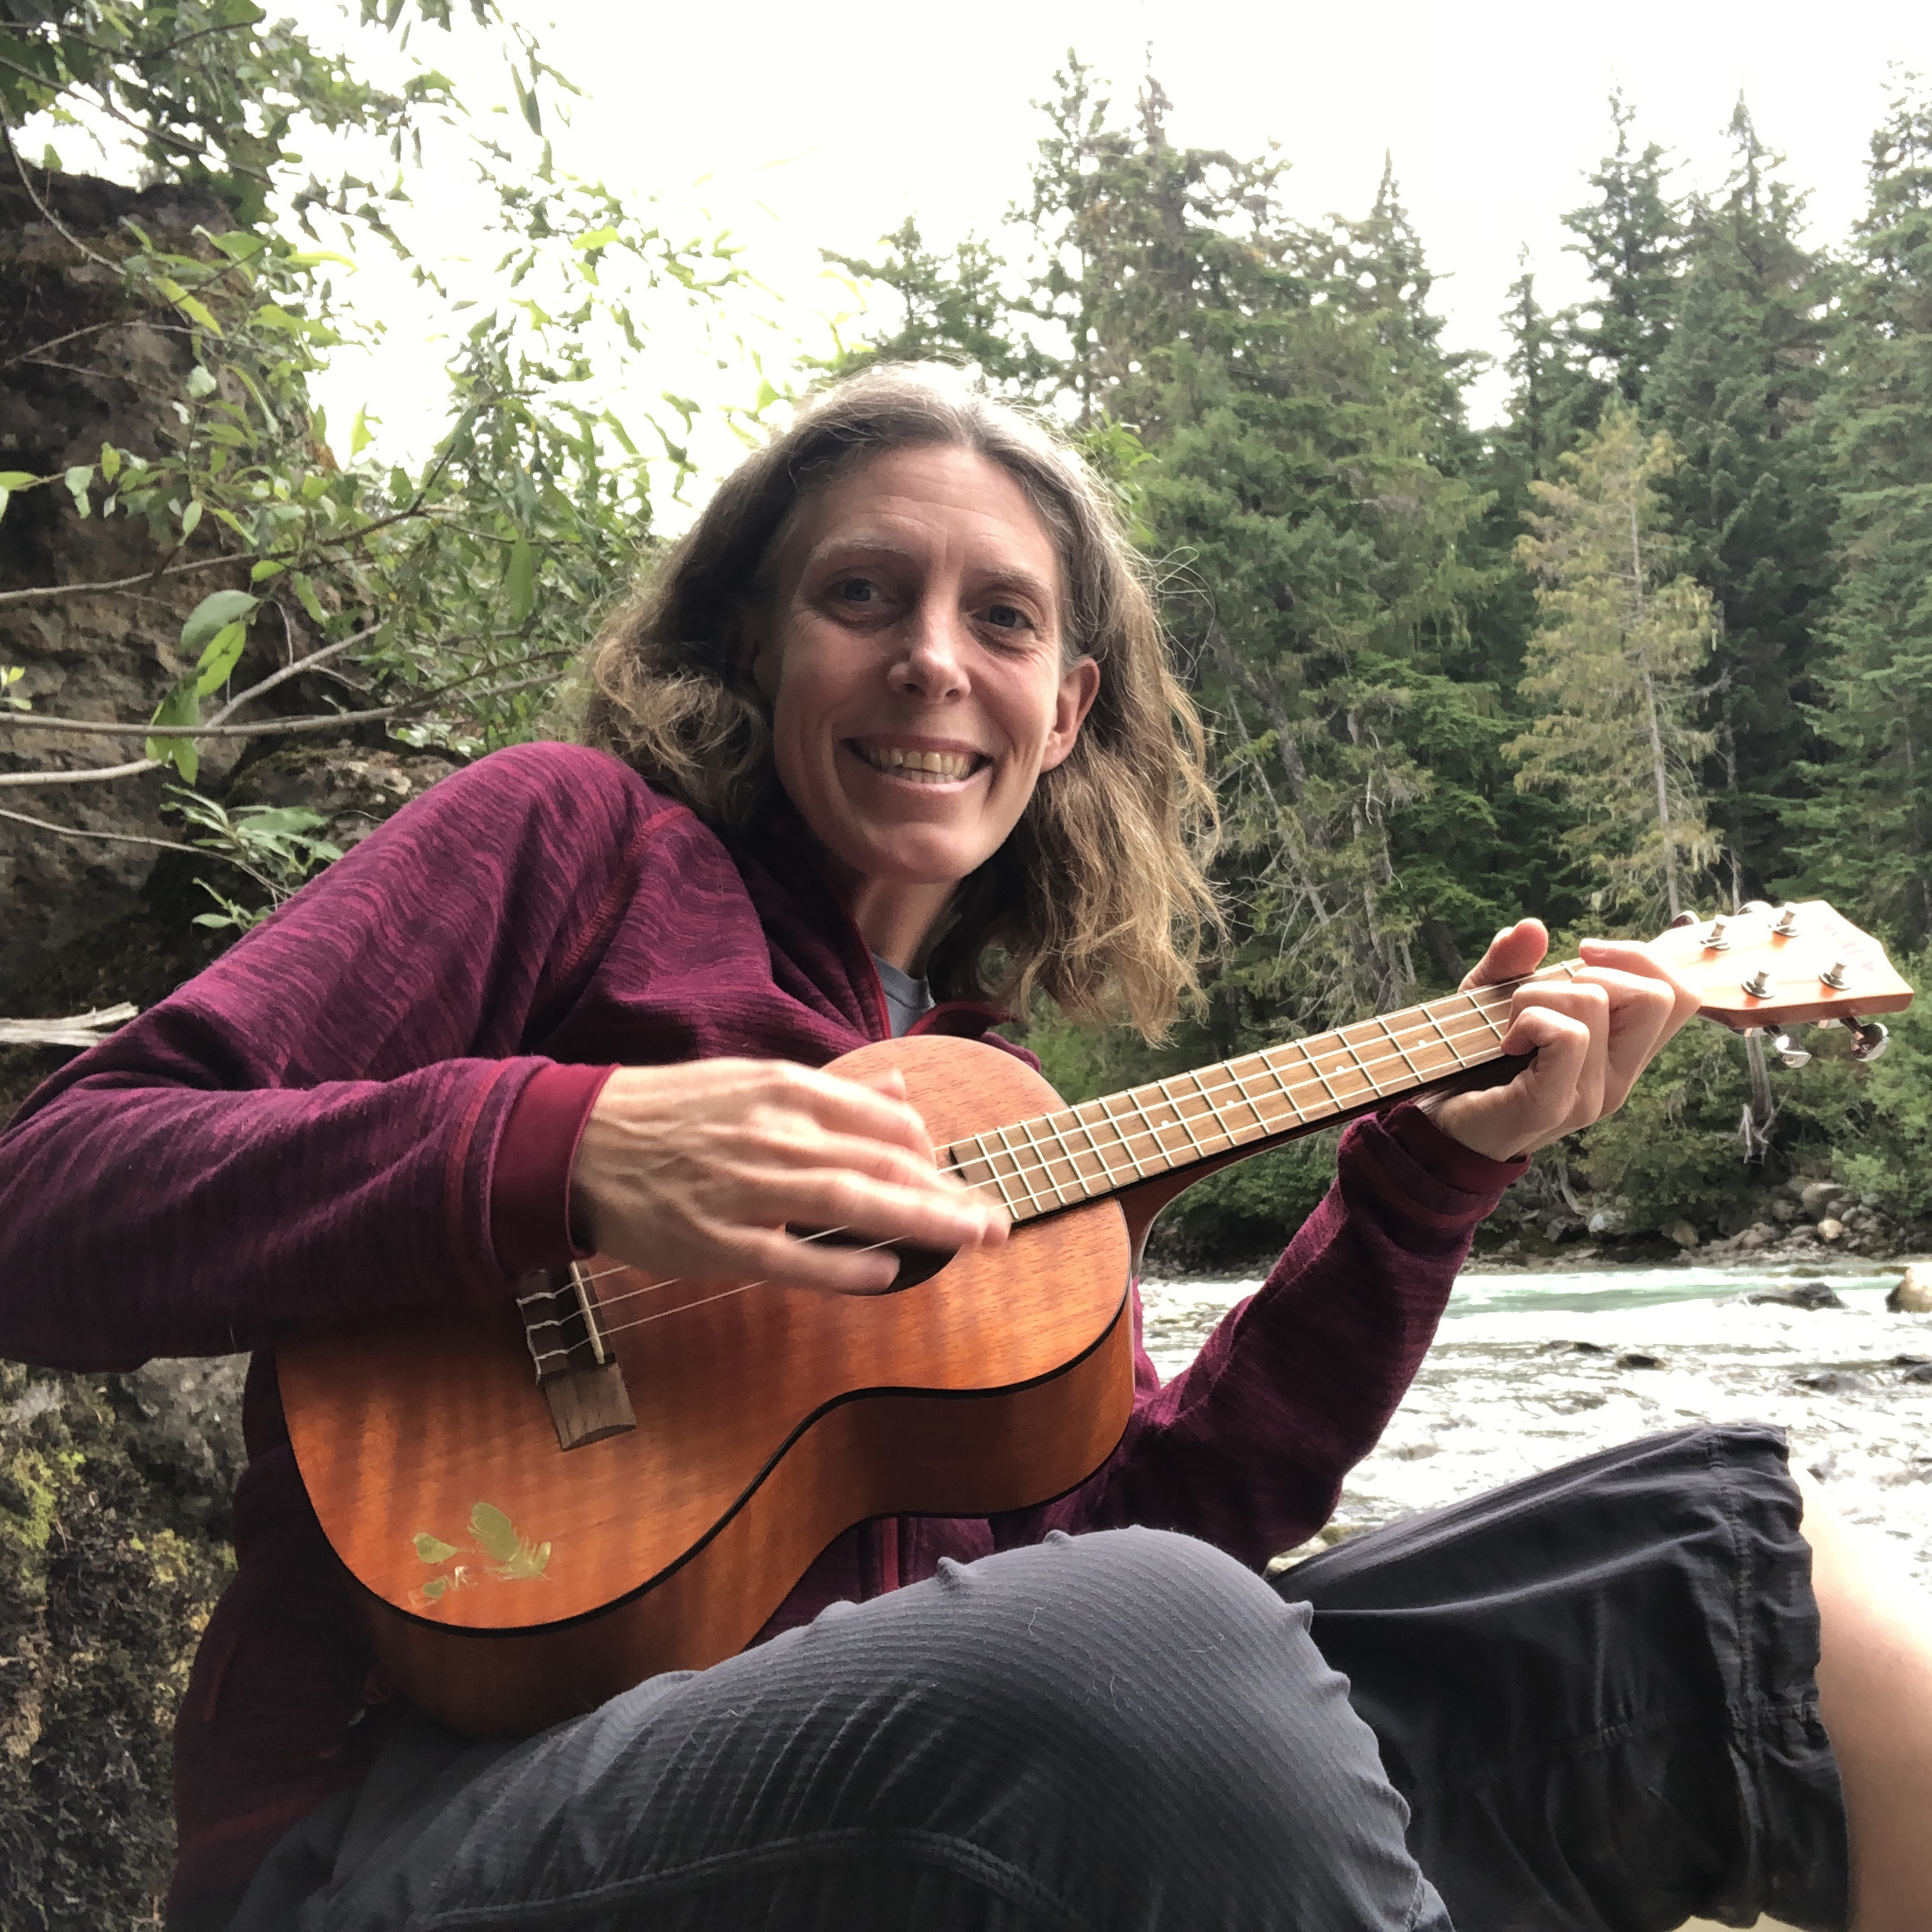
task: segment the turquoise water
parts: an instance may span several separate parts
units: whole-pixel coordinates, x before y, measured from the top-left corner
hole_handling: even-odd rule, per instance
[[[1870,1269],[1679,1267],[1468,1274],[1457,1283],[1432,1350],[1377,1450],[1349,1477],[1337,1516],[1364,1526],[1477,1492],[1636,1436],[1700,1422],[1760,1421],[1785,1427],[1798,1459],[1817,1475],[1841,1513],[1881,1534],[1922,1581],[1932,1585],[1932,1384],[1910,1382],[1902,1357],[1932,1360],[1932,1317],[1890,1314],[1883,1302],[1895,1275]],[[1184,1367],[1225,1310],[1260,1285],[1253,1280],[1145,1283],[1146,1341],[1163,1376]],[[1819,1311],[1745,1303],[1741,1296],[1800,1279],[1828,1282],[1846,1306]]]

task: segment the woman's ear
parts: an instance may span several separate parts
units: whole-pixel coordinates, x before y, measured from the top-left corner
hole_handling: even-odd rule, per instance
[[[1080,729],[1098,694],[1102,676],[1100,667],[1093,656],[1083,655],[1063,673],[1056,703],[1054,720],[1049,731],[1040,767],[1043,772],[1053,769],[1067,759],[1076,744]]]
[[[773,647],[767,612],[757,605],[743,601],[734,605],[722,652],[734,689],[744,692],[755,690],[769,702],[775,699],[778,680],[777,653]]]

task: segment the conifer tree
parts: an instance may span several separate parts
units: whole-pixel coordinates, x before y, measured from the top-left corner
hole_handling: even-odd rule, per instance
[[[1839,495],[1835,541],[1840,575],[1825,627],[1830,652],[1821,675],[1829,702],[1819,725],[1830,754],[1812,769],[1820,795],[1796,813],[1809,880],[1892,923],[1915,944],[1932,933],[1932,799],[1928,798],[1928,758],[1932,756],[1932,98],[1914,88],[1898,97],[1871,144],[1869,205],[1855,232],[1855,251],[1844,291],[1833,387],[1825,409]]]
[[[1519,560],[1539,578],[1536,600],[1544,625],[1529,640],[1523,694],[1542,708],[1531,730],[1511,742],[1521,786],[1560,793],[1573,816],[1561,843],[1595,884],[1594,906],[1644,929],[1682,911],[1715,853],[1695,772],[1713,740],[1695,724],[1695,680],[1710,655],[1713,619],[1708,592],[1678,571],[1655,485],[1673,463],[1668,438],[1641,436],[1632,411],[1617,402],[1564,464],[1565,481],[1532,485],[1542,509],[1518,545]]]
[[[1829,289],[1823,259],[1799,239],[1803,200],[1776,177],[1782,159],[1762,145],[1741,98],[1730,125],[1735,159],[1720,196],[1692,206],[1686,249],[1686,268],[1671,337],[1644,391],[1644,416],[1670,436],[1678,460],[1656,485],[1671,508],[1688,571],[1712,592],[1721,620],[1705,717],[1717,739],[1706,779],[1712,815],[1733,859],[1735,897],[1753,897],[1787,870],[1785,813],[1800,788],[1800,763],[1814,748],[1803,705],[1818,695],[1812,682],[1815,626],[1830,579],[1830,493],[1824,477],[1816,412],[1824,388]]]
[[[1223,863],[1244,941],[1217,988],[1223,1023],[1269,1033],[1400,1002],[1418,976],[1414,940],[1427,920],[1468,944],[1495,925],[1494,909],[1440,859],[1495,842],[1495,819],[1472,774],[1499,771],[1499,732],[1443,660],[1466,637],[1462,608],[1488,588],[1482,571],[1458,553],[1481,501],[1454,468],[1462,366],[1442,351],[1426,302],[1429,276],[1391,177],[1365,219],[1303,228],[1283,217],[1274,193],[1280,163],[1175,147],[1166,137],[1167,98],[1150,80],[1124,127],[1077,67],[1063,75],[1035,183],[1038,309],[1059,317],[1073,344],[1067,383],[1088,420],[1129,425],[1151,458],[1135,475],[1139,512],[1168,570],[1169,622],[1218,729],[1227,839]],[[1413,874],[1398,863],[1409,842],[1424,858]]]
[[[1666,152],[1652,141],[1634,152],[1630,137],[1636,111],[1616,92],[1609,102],[1616,147],[1588,179],[1598,198],[1566,214],[1563,223],[1577,239],[1565,246],[1581,257],[1598,291],[1591,309],[1570,319],[1570,332],[1591,366],[1593,408],[1579,411],[1579,420],[1587,423],[1613,396],[1635,405],[1668,341],[1682,261],[1683,227],[1681,205],[1667,193]]]

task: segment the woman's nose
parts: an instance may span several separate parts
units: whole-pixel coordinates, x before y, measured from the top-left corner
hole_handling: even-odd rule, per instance
[[[965,686],[964,620],[958,612],[922,602],[909,617],[896,640],[898,646],[889,675],[894,689],[932,702],[960,693]]]

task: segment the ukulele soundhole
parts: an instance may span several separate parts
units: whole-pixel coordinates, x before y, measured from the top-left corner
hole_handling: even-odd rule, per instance
[[[879,1295],[893,1294],[920,1285],[934,1277],[954,1259],[956,1251],[940,1251],[895,1243],[888,1245],[888,1250],[898,1258],[899,1272],[893,1282],[883,1288],[868,1292]],[[854,1233],[841,1231],[834,1232],[817,1232],[806,1237],[828,1246],[873,1250],[879,1245]],[[787,1231],[799,1235],[804,1232],[793,1227]]]

